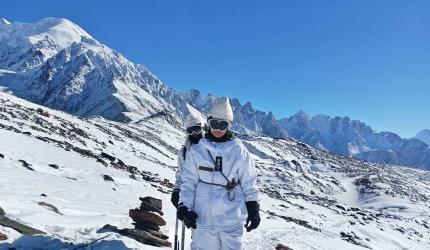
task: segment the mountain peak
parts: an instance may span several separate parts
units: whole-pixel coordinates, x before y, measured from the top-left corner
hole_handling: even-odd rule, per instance
[[[8,19],[2,18],[0,18],[0,24],[8,25],[12,23],[7,20]]]
[[[424,129],[417,133],[417,136],[416,134],[415,138],[420,140],[430,146],[430,129]]]
[[[309,120],[310,118],[310,116],[305,112],[301,110],[300,111],[293,115],[293,117],[299,117],[303,119]]]

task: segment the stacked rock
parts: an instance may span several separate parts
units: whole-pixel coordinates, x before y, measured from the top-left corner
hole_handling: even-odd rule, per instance
[[[119,231],[122,234],[133,238],[142,243],[157,246],[164,246],[171,247],[172,243],[167,240],[169,237],[160,232],[160,226],[166,225],[166,222],[161,216],[165,215],[162,211],[162,200],[148,196],[143,198],[139,198],[142,203],[141,204],[140,208],[132,209],[129,210],[129,216],[133,219],[134,223],[135,229],[123,229]]]

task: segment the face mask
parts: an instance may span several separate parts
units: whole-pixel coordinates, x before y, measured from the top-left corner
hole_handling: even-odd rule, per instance
[[[201,133],[199,134],[195,134],[189,135],[189,139],[192,144],[197,144],[200,140],[202,138],[202,134]]]

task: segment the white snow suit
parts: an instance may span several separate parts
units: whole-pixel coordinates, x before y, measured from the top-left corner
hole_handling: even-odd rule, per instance
[[[182,184],[182,180],[181,175],[182,175],[184,162],[186,158],[186,155],[190,148],[191,144],[189,138],[187,138],[185,143],[184,145],[179,151],[177,155],[177,170],[175,174],[175,185],[174,189],[180,189]],[[185,154],[184,152],[185,150]]]
[[[191,245],[191,249],[201,249],[210,250],[229,249],[233,250],[241,249],[241,240],[243,232],[243,226],[248,214],[245,204],[246,201],[257,201],[259,193],[256,185],[257,179],[256,169],[248,151],[239,139],[235,138],[224,142],[214,142],[205,138],[197,144],[192,146],[188,151],[182,174],[182,182],[180,194],[180,202],[198,215],[197,222],[197,229],[193,230],[193,241]],[[227,178],[230,182],[234,179],[237,185],[232,188],[230,192],[226,189],[227,182]],[[221,164],[222,170],[218,169]],[[222,162],[218,165],[216,162]]]

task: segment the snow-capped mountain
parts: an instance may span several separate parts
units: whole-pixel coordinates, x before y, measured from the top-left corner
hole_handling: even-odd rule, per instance
[[[196,89],[182,94],[170,88],[144,66],[130,62],[119,53],[102,44],[77,25],[67,19],[57,18],[47,18],[33,24],[11,22],[1,18],[0,27],[0,86],[1,90],[45,106],[64,111],[82,117],[100,116],[112,120],[126,122],[134,122],[149,117],[167,113],[183,117],[188,112],[187,103],[206,114],[217,97],[210,94],[205,97]],[[281,138],[291,136],[318,148],[339,154],[356,157],[376,162],[424,167],[430,167],[430,155],[428,147],[417,140],[407,140],[389,132],[376,133],[369,127],[361,122],[339,117],[332,118],[322,115],[311,117],[302,112],[288,118],[277,120],[273,113],[256,110],[249,101],[242,105],[238,99],[231,99],[235,117],[233,128],[237,132],[256,136],[260,135]]]
[[[323,115],[310,116],[303,112],[300,112],[290,117],[280,120],[280,122],[290,135],[295,138],[318,148],[339,154],[349,156],[380,163],[414,166],[425,168],[430,168],[430,149],[428,145],[416,139],[404,139],[394,133],[388,132],[376,132],[364,123],[356,120],[352,120],[348,117],[331,117]]]
[[[10,23],[0,25],[0,81],[0,85],[5,86],[16,95],[40,104],[84,117],[99,115],[108,119],[122,121],[128,121],[166,111],[178,112],[181,116],[186,110],[186,104],[176,92],[164,84],[145,67],[131,62],[115,51],[98,42],[77,25],[65,19],[51,18],[46,18],[34,24]]]
[[[430,145],[430,129],[424,129],[417,133],[418,134],[414,137],[419,140],[420,140],[428,145]]]
[[[168,224],[160,229],[172,239],[174,233],[175,209],[170,203],[170,193],[174,179],[177,152],[185,138],[179,116],[166,113],[148,117],[137,122],[123,123],[106,120],[100,117],[84,119],[37,105],[5,93],[0,93],[0,201],[0,205],[7,217],[47,233],[40,236],[25,236],[14,230],[0,225],[0,232],[9,238],[5,241],[0,241],[0,250],[12,248],[22,249],[72,249],[101,238],[107,237],[91,245],[91,249],[158,249],[138,242],[116,233],[98,230],[106,224],[121,227],[133,227],[127,211],[139,205],[139,197],[150,195],[162,199],[164,216]],[[407,249],[422,250],[430,248],[430,176],[428,171],[396,166],[378,165],[328,153],[292,139],[275,139],[267,137],[241,136],[242,141],[251,153],[257,167],[261,197],[262,223],[258,229],[244,235],[245,249],[272,249],[279,244],[300,250],[315,249],[325,250],[342,249]],[[54,212],[46,204],[54,206],[59,213]],[[187,244],[190,239],[190,231],[187,230]]]

